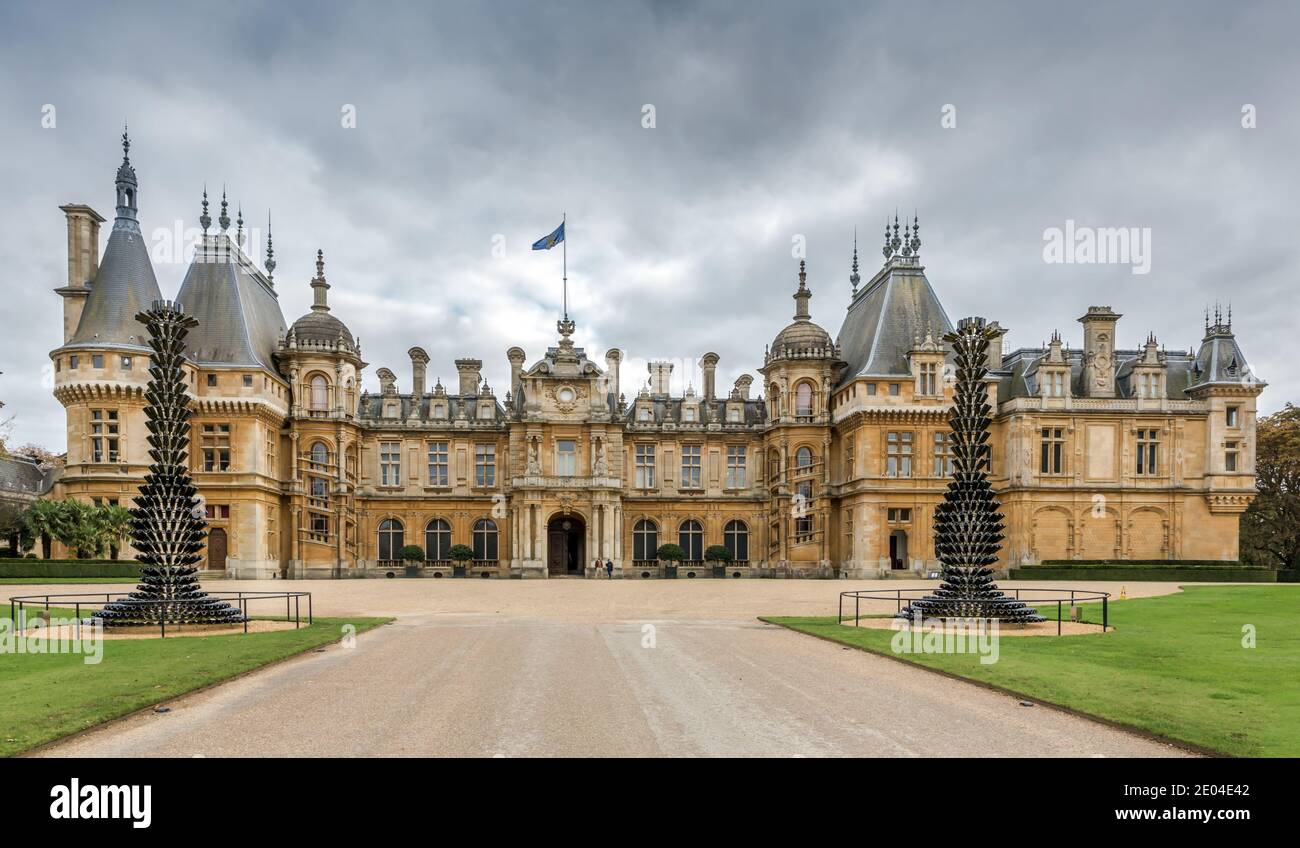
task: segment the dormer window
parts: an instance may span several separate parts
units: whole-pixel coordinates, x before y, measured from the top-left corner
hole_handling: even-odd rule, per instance
[[[934,363],[923,363],[919,366],[918,383],[918,394],[926,396],[937,395],[937,365]]]
[[[697,419],[697,412],[695,407],[691,406],[683,406],[683,415],[682,420],[685,422],[695,422]]]

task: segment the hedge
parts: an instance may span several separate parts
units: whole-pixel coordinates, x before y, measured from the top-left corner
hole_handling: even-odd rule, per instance
[[[140,576],[140,565],[132,560],[59,560],[14,559],[0,561],[0,577],[28,578],[49,577],[127,577],[134,578]]]
[[[1009,569],[1010,578],[1017,580],[1103,580],[1201,582],[1236,582],[1267,583],[1278,582],[1278,572],[1264,568],[1247,568],[1234,565],[1182,567],[1181,563],[1177,565],[1156,566],[1142,565],[1135,566],[1088,564],[1078,567],[1040,565]]]
[[[1237,561],[1215,560],[1192,560],[1188,559],[1172,560],[1052,560],[1048,559],[1030,567],[1054,566],[1059,567],[1117,567],[1198,568],[1202,567],[1217,568],[1264,568],[1261,566],[1246,566]]]
[[[1282,583],[1300,583],[1300,570],[1281,570],[1277,572],[1277,582]]]

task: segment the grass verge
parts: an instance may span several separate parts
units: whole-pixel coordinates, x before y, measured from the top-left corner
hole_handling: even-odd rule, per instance
[[[101,663],[86,665],[81,654],[0,654],[0,756],[11,756],[49,742],[340,639],[345,625],[353,625],[359,633],[392,620],[388,618],[316,618],[314,624],[295,630],[222,636],[129,640],[103,640]],[[3,624],[9,625],[9,605],[0,607]],[[71,610],[51,610],[53,615],[71,617]]]
[[[897,654],[891,648],[894,631],[840,626],[834,618],[762,617],[770,623],[987,684],[1209,750],[1236,756],[1300,756],[1300,586],[1188,586],[1180,594],[1111,602],[1110,621],[1117,630],[1104,634],[1063,637],[1007,637],[999,640],[998,662],[983,666],[975,654]],[[1100,606],[1087,604],[1087,620],[1100,621]],[[1252,631],[1256,647],[1244,647]],[[1039,613],[1055,618],[1054,606]]]

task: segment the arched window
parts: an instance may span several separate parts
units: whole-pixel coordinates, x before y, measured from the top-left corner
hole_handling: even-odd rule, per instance
[[[701,524],[695,520],[686,520],[679,526],[679,545],[685,553],[684,560],[689,561],[699,561],[703,559],[703,530]]]
[[[726,523],[724,530],[724,542],[725,546],[735,561],[745,561],[749,560],[748,551],[748,529],[746,524],[738,519]]]
[[[310,409],[313,411],[328,411],[328,402],[329,388],[327,379],[322,375],[319,374],[312,377],[310,383],[311,390],[310,397]]]
[[[480,519],[475,524],[473,530],[473,548],[475,561],[496,561],[498,557],[498,530],[494,521],[487,519]]]
[[[812,385],[806,381],[798,384],[796,388],[796,405],[795,414],[799,416],[810,416],[813,414]]]
[[[797,469],[807,469],[811,467],[813,463],[813,454],[811,448],[804,446],[797,449],[795,456],[795,465]]]
[[[658,540],[658,528],[654,521],[643,519],[635,524],[633,534],[634,561],[649,561],[657,558]]]
[[[780,398],[780,388],[774,383],[770,385],[768,396],[772,419],[778,419],[781,417]]]
[[[425,531],[425,542],[426,560],[433,561],[444,561],[450,559],[450,549],[452,544],[450,523],[442,519],[434,519],[427,524]]]
[[[310,460],[313,465],[324,466],[328,464],[329,458],[328,446],[324,443],[319,441],[312,444],[310,451]]]
[[[386,519],[380,523],[378,531],[378,561],[393,561],[398,559],[400,551],[404,544],[404,528],[402,523],[395,519]]]

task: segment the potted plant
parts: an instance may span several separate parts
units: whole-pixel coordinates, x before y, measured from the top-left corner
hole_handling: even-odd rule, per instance
[[[405,577],[419,577],[421,573],[421,564],[423,563],[425,554],[423,549],[416,545],[406,545],[400,549],[398,557],[406,563],[405,568]]]
[[[453,577],[463,577],[467,576],[467,562],[473,559],[474,553],[472,548],[463,544],[456,544],[451,547],[448,553],[449,558],[453,561]]]
[[[707,548],[704,553],[704,557],[705,561],[712,563],[712,576],[716,578],[725,578],[726,574],[726,566],[734,559],[729,549],[722,545],[714,545]]]
[[[676,578],[678,565],[685,557],[685,551],[678,545],[669,543],[660,546],[657,551],[657,557],[662,564],[663,576],[667,578]]]

